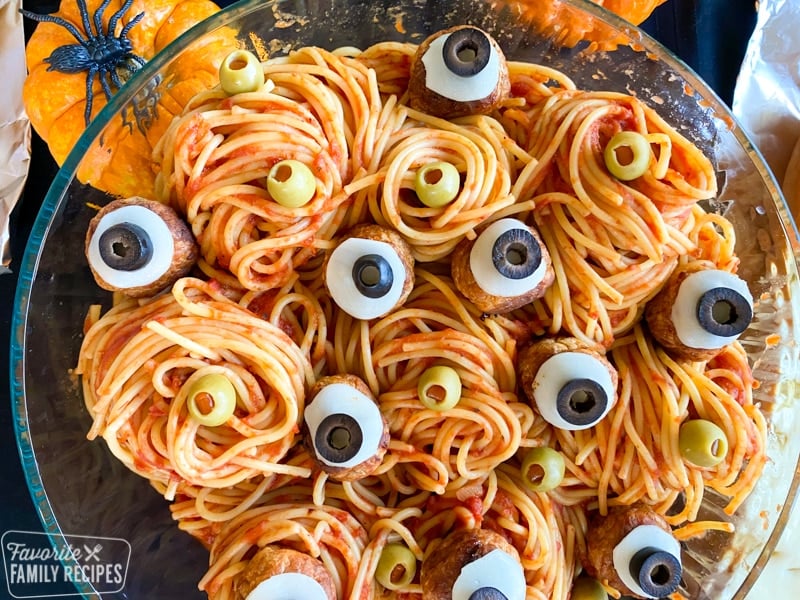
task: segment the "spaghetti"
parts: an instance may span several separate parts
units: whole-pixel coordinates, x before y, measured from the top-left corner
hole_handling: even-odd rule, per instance
[[[142,301],[124,299],[103,315],[90,315],[78,367],[93,424],[88,437],[103,436],[114,454],[171,500],[174,519],[210,549],[210,568],[199,586],[215,599],[236,598],[236,582],[256,552],[267,546],[293,548],[320,560],[333,579],[338,598],[422,597],[419,577],[390,594],[374,580],[384,546],[400,542],[421,562],[453,528],[486,528],[501,533],[520,554],[529,599],[567,598],[584,553],[588,515],[618,505],[647,504],[665,516],[683,538],[729,525],[695,520],[707,489],[729,498],[726,512],[733,513],[751,491],[765,462],[766,425],[750,394],[754,383],[743,347],[734,342],[709,362],[677,361],[653,342],[641,320],[644,307],[679,265],[697,262],[732,273],[737,267],[733,229],[723,216],[707,214],[697,202],[716,196],[715,170],[703,154],[640,100],[626,94],[581,91],[561,72],[539,65],[509,62],[511,94],[493,113],[447,120],[415,111],[406,105],[414,45],[386,42],[360,51],[304,48],[262,64],[268,83],[261,89],[229,96],[216,87],[195,97],[158,143],[154,156],[159,197],[184,214],[200,246],[202,279],[183,278],[167,293]],[[589,429],[569,432],[550,425],[520,393],[516,367],[520,348],[541,336],[567,335],[603,350],[619,374],[618,398],[607,416]],[[484,315],[455,289],[448,257],[460,241],[474,239],[482,224],[511,216],[538,230],[552,258],[555,281],[539,300],[506,314]],[[301,442],[305,393],[319,377],[346,373],[360,376],[375,396],[392,438],[378,470],[358,481],[336,482],[317,469]],[[346,230],[365,221],[392,228],[406,239],[416,260],[414,287],[405,304],[380,319],[358,320],[339,309],[325,288],[322,259]],[[234,415],[221,427],[198,426],[186,412],[186,385],[206,373],[222,373],[235,384],[238,399]],[[731,446],[726,458],[712,469],[691,465],[676,445],[681,422],[698,417],[720,425]],[[275,163],[288,158],[308,164],[318,182],[311,202],[298,208],[283,207],[271,199],[263,180]],[[614,178],[603,163],[603,147],[623,129],[643,135],[653,154],[643,175],[627,182]],[[460,172],[457,198],[445,206],[424,206],[415,198],[414,173],[432,160],[450,162]],[[528,449],[549,445],[564,457],[567,475],[554,491],[536,493],[525,481],[520,466]],[[421,403],[417,380],[434,364],[454,369],[463,386],[457,406],[444,412]]]

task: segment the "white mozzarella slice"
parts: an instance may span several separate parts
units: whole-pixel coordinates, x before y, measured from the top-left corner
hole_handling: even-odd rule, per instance
[[[485,587],[493,588],[504,594],[508,600],[524,600],[526,596],[526,583],[523,569],[519,561],[500,549],[495,549],[482,557],[465,565],[462,569],[453,586],[452,593],[453,600],[469,600],[470,596],[478,589]]]
[[[537,408],[544,419],[557,428],[572,431],[586,429],[593,426],[605,417],[616,401],[616,391],[613,385],[613,381],[606,365],[595,357],[589,354],[581,352],[562,352],[553,355],[542,364],[537,372],[532,385],[532,389]],[[558,411],[557,404],[558,394],[564,385],[575,378],[591,379],[600,385],[605,392],[609,402],[603,412],[596,422],[583,425],[576,425],[565,420]]]
[[[313,578],[300,573],[283,573],[271,577],[258,584],[247,596],[245,600],[329,600],[323,587]]]
[[[528,293],[539,285],[546,275],[547,265],[543,257],[535,271],[527,277],[519,279],[513,279],[505,276],[497,270],[492,260],[493,247],[498,238],[506,232],[515,229],[530,229],[523,222],[512,218],[506,218],[494,222],[484,229],[477,238],[470,252],[469,263],[472,274],[479,287],[488,294],[500,297],[515,297]],[[543,256],[547,249],[542,248]]]
[[[620,578],[630,590],[640,596],[648,598],[653,598],[643,591],[637,580],[632,575],[630,565],[635,555],[642,549],[651,548],[669,553],[680,561],[680,544],[672,535],[657,526],[651,525],[640,525],[627,534],[615,547],[612,553],[614,567]]]
[[[370,398],[352,386],[342,383],[332,383],[322,388],[305,410],[304,417],[308,426],[317,457],[321,462],[329,466],[347,468],[353,467],[365,461],[377,453],[383,434],[383,419],[377,404]],[[363,437],[361,446],[358,451],[351,459],[341,462],[331,462],[320,455],[316,448],[315,438],[318,427],[326,417],[333,414],[347,414],[357,421],[361,428]]]
[[[697,317],[697,304],[704,293],[714,288],[723,287],[729,288],[741,294],[749,303],[752,309],[753,298],[745,281],[733,274],[720,270],[704,270],[689,274],[681,283],[671,313],[671,319],[678,337],[685,346],[692,348],[713,350],[722,348],[736,340],[740,336],[720,336],[706,331],[700,324]]]
[[[174,239],[166,222],[157,214],[144,206],[136,205],[127,205],[111,211],[102,217],[89,242],[88,260],[100,278],[115,287],[123,289],[151,285],[168,271],[173,261],[174,249]],[[124,223],[131,223],[140,227],[149,235],[153,250],[152,256],[146,264],[138,269],[130,271],[118,270],[111,267],[103,260],[99,247],[99,241],[104,232],[110,228]]]
[[[327,264],[325,276],[328,290],[337,305],[354,318],[366,320],[382,316],[390,312],[401,298],[406,277],[405,266],[393,247],[389,243],[363,238],[349,238],[340,243],[332,252]],[[369,298],[359,291],[352,274],[354,264],[362,257],[371,254],[376,254],[386,259],[392,271],[393,279],[390,290],[380,298]]]
[[[425,84],[428,89],[442,96],[458,102],[478,101],[487,97],[495,90],[499,79],[501,62],[495,47],[491,45],[490,55],[488,63],[479,73],[468,77],[457,75],[447,68],[443,58],[443,47],[450,33],[439,36],[433,40],[422,58],[426,74]]]

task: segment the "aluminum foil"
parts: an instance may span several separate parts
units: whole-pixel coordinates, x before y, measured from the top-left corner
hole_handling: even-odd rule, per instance
[[[735,90],[732,108],[734,114],[748,132],[763,155],[779,182],[783,181],[791,153],[800,135],[800,45],[797,34],[800,30],[800,2],[796,0],[760,0],[756,26],[747,48]]]
[[[23,26],[20,12],[21,0],[0,0],[0,73],[3,73],[4,84],[0,89],[0,274],[10,272],[10,217],[12,210],[21,196],[27,176],[30,162],[30,125],[22,104],[22,88],[26,75]]]
[[[800,30],[800,0],[760,0],[756,25],[745,54],[735,89],[732,108],[734,114],[762,153],[779,183],[786,180],[787,165],[800,135],[800,45],[797,34]],[[796,501],[791,515],[778,545],[747,597],[747,600],[777,600],[794,597],[792,590],[800,589],[800,556],[796,550],[800,545],[800,506]],[[800,217],[797,198],[791,198],[788,190],[784,190],[796,220]]]

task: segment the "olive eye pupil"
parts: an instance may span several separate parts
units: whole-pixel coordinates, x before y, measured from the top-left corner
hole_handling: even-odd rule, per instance
[[[287,182],[291,178],[292,174],[292,170],[290,166],[284,163],[278,165],[278,167],[272,175],[274,179],[280,182]]]
[[[468,41],[465,41],[456,48],[456,55],[461,62],[466,63],[471,63],[476,59],[478,51],[477,45]]]
[[[722,446],[717,438],[712,443],[710,449],[712,455],[717,458],[724,458],[724,454],[721,450]]]
[[[475,28],[463,28],[449,35],[442,48],[444,63],[447,69],[457,76],[466,77],[474,76],[481,72],[489,63],[491,52],[491,43],[485,33]]]
[[[556,407],[559,415],[569,423],[573,425],[589,426],[599,420],[605,412],[609,401],[607,394],[602,385],[593,379],[585,378],[577,378],[567,381],[561,388],[556,399]]]
[[[528,253],[526,247],[520,243],[514,243],[509,245],[506,251],[506,259],[511,265],[518,266],[524,264],[527,260]]]
[[[628,166],[632,164],[635,158],[632,150],[630,146],[621,146],[616,148],[614,152],[620,165],[624,166]]]
[[[112,252],[117,256],[121,258],[125,258],[128,254],[129,249],[127,245],[122,242],[116,242],[112,244]]]
[[[735,306],[730,302],[726,300],[720,300],[715,302],[712,308],[712,318],[718,323],[722,325],[729,325],[737,321],[738,315]]]
[[[752,318],[752,306],[744,296],[734,289],[722,286],[708,290],[698,299],[696,316],[701,328],[712,334],[725,337],[738,336],[748,327]]]
[[[368,287],[372,287],[378,284],[380,280],[380,269],[374,265],[364,265],[357,276],[362,284]]]
[[[318,455],[334,464],[345,463],[357,455],[364,442],[364,433],[356,419],[351,415],[344,413],[334,413],[328,415],[320,422],[314,435],[314,446]]]
[[[212,412],[215,404],[213,395],[208,392],[201,392],[195,395],[195,403],[197,407],[202,414],[206,415]]]
[[[630,561],[631,574],[638,583],[647,596],[660,598],[668,595],[675,591],[680,583],[682,569],[679,560],[669,552],[651,547],[647,547],[634,554]]]
[[[351,443],[351,436],[348,430],[343,427],[337,427],[332,429],[328,437],[328,442],[333,449],[340,450],[344,449]]]
[[[533,464],[527,471],[526,476],[529,482],[535,485],[540,485],[544,479],[545,475],[545,471],[541,464]]]
[[[354,263],[352,273],[353,279],[357,288],[361,293],[370,298],[379,298],[384,296],[391,291],[394,279],[391,265],[384,257],[376,254],[370,254],[361,257]]]
[[[578,413],[586,413],[592,410],[596,404],[595,396],[588,390],[577,390],[570,396],[569,403],[571,408]]]
[[[406,571],[405,567],[399,563],[391,572],[390,577],[391,582],[396,584],[402,581],[405,575]]]
[[[481,587],[473,592],[470,596],[468,600],[508,600],[507,596],[497,589],[493,587]]]
[[[428,397],[436,403],[441,404],[446,398],[447,392],[446,388],[442,385],[438,384],[434,384],[427,388],[426,392]]]
[[[492,248],[492,262],[499,273],[505,277],[512,279],[523,279],[532,275],[541,263],[541,250],[536,240],[527,229],[511,229],[498,236]]]
[[[651,570],[650,575],[651,580],[658,585],[665,585],[670,582],[671,577],[671,573],[668,568],[661,564],[657,565]]]
[[[228,64],[229,69],[238,71],[246,68],[248,63],[242,59],[237,57]]]
[[[425,170],[423,176],[425,183],[430,185],[434,185],[438,183],[442,179],[443,175],[441,168],[432,168]]]
[[[124,271],[133,271],[143,267],[152,259],[153,251],[151,238],[142,227],[128,222],[124,222],[112,226],[105,230],[99,238],[99,249],[101,258],[109,267]]]

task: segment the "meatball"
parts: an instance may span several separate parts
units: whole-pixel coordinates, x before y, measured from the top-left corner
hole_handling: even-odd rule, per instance
[[[597,513],[591,518],[587,532],[587,553],[583,565],[588,575],[611,586],[625,594],[638,598],[663,598],[674,592],[680,583],[681,569],[678,544],[672,536],[671,529],[663,517],[645,505],[611,508],[605,517]],[[652,529],[640,540],[630,535],[643,526],[655,527],[655,533],[662,532],[657,537]],[[640,590],[633,590],[622,578],[639,586]],[[649,556],[651,564],[646,564]]]
[[[510,83],[507,63],[502,51],[496,41],[484,31],[472,26],[457,26],[433,34],[420,44],[412,61],[409,85],[409,103],[412,108],[431,115],[447,118],[478,114],[486,114],[497,108],[509,95]]]
[[[354,227],[339,239],[336,247],[327,255],[322,269],[325,285],[336,305],[354,318],[369,319],[381,317],[395,310],[405,302],[414,285],[414,261],[411,248],[401,235],[392,229],[372,224],[363,224]]]
[[[238,575],[235,585],[236,600],[245,600],[248,596],[257,586],[275,576],[292,573],[308,576],[321,586],[329,600],[336,600],[336,593],[333,580],[326,568],[319,560],[307,554],[292,549],[273,546],[265,546],[251,558],[246,568]],[[303,597],[302,590],[298,590],[299,597]]]
[[[85,239],[85,253],[94,278],[100,287],[109,291],[122,292],[131,297],[150,297],[171,285],[189,272],[197,260],[198,246],[190,229],[172,208],[159,202],[139,197],[113,200],[100,210],[90,222]]]
[[[485,582],[479,577],[470,577],[468,585],[473,586],[467,591],[471,594],[480,589],[494,591],[496,597],[505,597],[511,600],[525,597],[525,581],[517,550],[501,535],[491,530],[480,529],[458,530],[450,534],[431,552],[424,559],[421,567],[420,580],[423,596],[427,600],[451,600],[453,596],[453,589],[466,566],[477,562],[497,550],[502,552],[503,561],[498,569],[496,565],[487,566],[490,571]],[[502,583],[498,584],[496,576],[492,582],[491,576],[499,574]]]
[[[607,415],[616,401],[616,391],[618,383],[618,372],[605,356],[600,346],[588,344],[576,338],[568,337],[543,339],[521,349],[518,362],[518,371],[523,391],[545,420],[559,428],[569,430],[585,429],[594,425]]]
[[[323,377],[310,389],[305,415],[304,444],[318,467],[334,479],[341,481],[354,481],[370,475],[381,463],[388,447],[390,437],[388,424],[381,414],[376,402],[366,383],[355,375],[346,374]]]
[[[753,300],[746,283],[734,274],[708,267],[705,263],[699,261],[678,269],[668,280],[656,296],[645,307],[645,320],[652,335],[663,348],[677,359],[691,361],[707,361],[714,357],[723,347],[736,339],[749,325],[753,315]]]
[[[497,314],[506,313],[521,307],[543,296],[553,282],[555,277],[550,255],[537,230],[516,219],[500,219],[482,229],[475,240],[464,239],[455,248],[451,257],[451,272],[454,283],[459,292],[486,314]]]

